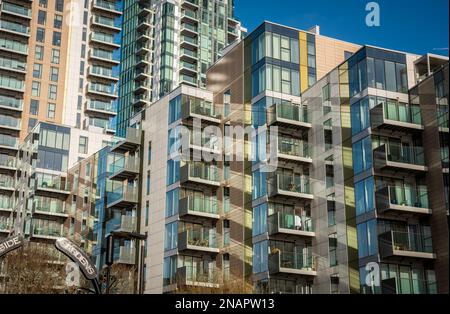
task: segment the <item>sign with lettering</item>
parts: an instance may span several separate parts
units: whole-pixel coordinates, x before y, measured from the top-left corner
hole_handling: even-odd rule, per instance
[[[0,243],[0,257],[1,257],[9,252],[19,248],[19,247],[23,246],[24,241],[22,235],[18,235],[7,238],[1,242]]]
[[[55,243],[56,248],[64,254],[70,259],[77,264],[85,277],[89,280],[93,280],[97,278],[97,270],[95,266],[91,261],[84,251],[83,251],[75,244],[69,240],[65,238],[58,238]]]

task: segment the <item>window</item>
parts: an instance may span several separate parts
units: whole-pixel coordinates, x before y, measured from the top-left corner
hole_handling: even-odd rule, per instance
[[[35,48],[35,59],[41,61],[43,60],[44,52],[44,47],[42,46],[36,45]]]
[[[147,157],[148,165],[152,164],[151,163],[152,157],[152,143],[151,140],[148,144],[148,151],[147,149],[148,159]]]
[[[54,19],[54,28],[59,29],[63,28],[62,27],[62,23],[63,19],[62,15],[55,14]]]
[[[57,96],[57,85],[51,84],[49,86],[48,98],[52,100],[56,100]]]
[[[326,165],[326,188],[328,189],[334,187],[334,167],[331,165]]]
[[[230,209],[230,188],[228,187],[224,187],[223,194],[223,212],[226,213],[224,214],[229,213]]]
[[[386,61],[385,62],[385,66],[386,84],[386,89],[389,91],[396,92],[397,90],[396,77],[396,73],[395,64],[394,62]]]
[[[223,97],[224,105],[224,117],[228,117],[230,115],[231,111],[231,91],[229,90],[225,92]]]
[[[328,226],[332,226],[336,225],[336,205],[335,201],[331,200],[328,200],[327,203],[328,221]]]
[[[147,196],[150,195],[151,181],[151,172],[149,171],[147,171],[146,193]]]
[[[228,247],[230,244],[230,221],[228,220],[224,220],[223,223],[223,245],[224,247]]]
[[[29,113],[32,115],[38,115],[39,111],[39,101],[37,100],[32,99],[30,102],[30,106]]]
[[[79,153],[82,154],[87,154],[88,152],[88,138],[83,136],[80,136],[79,141]]]
[[[368,212],[372,212],[375,208],[374,195],[375,183],[373,177],[370,177],[362,181],[355,183],[355,197],[356,215],[358,216]]]
[[[267,174],[265,172],[261,172],[257,170],[253,172],[253,188],[252,190],[253,200],[255,200],[266,195],[266,187],[267,189],[266,183],[266,178]]]
[[[267,202],[263,204],[258,206],[253,209],[253,226],[252,230],[253,232],[253,236],[257,236],[263,234],[268,231],[267,230],[267,215],[268,207]]]
[[[36,35],[36,41],[39,42],[44,43],[45,39],[45,29],[43,28],[37,28]]]
[[[60,51],[57,49],[52,49],[52,55],[51,62],[55,64],[59,64],[60,60]]]
[[[145,210],[145,227],[148,227],[149,223],[149,214],[150,216],[149,209],[150,211],[149,206],[149,201],[146,201]]]
[[[181,115],[181,95],[169,101],[169,125],[180,119]]]
[[[39,0],[39,6],[43,8],[47,8],[47,0]]]
[[[58,81],[59,71],[59,69],[55,67],[51,67],[50,70],[50,80],[56,82]]]
[[[351,105],[351,117],[352,135],[355,135],[369,127],[370,120],[369,119],[369,97],[365,97],[364,99]]]
[[[54,30],[53,35],[52,44],[55,46],[61,46],[61,32],[55,31]]]
[[[172,250],[177,248],[178,232],[178,222],[173,222],[175,223],[167,224],[165,227],[165,241],[164,246],[166,251]]]
[[[353,144],[353,168],[355,175],[356,175],[369,169],[372,167],[372,141],[370,135],[362,140],[359,141]]]
[[[376,220],[371,220],[366,223],[358,224],[357,229],[358,250],[359,258],[363,258],[369,256],[375,255],[378,251],[377,242],[377,225]]]
[[[39,10],[38,13],[38,24],[43,25],[47,24],[46,23],[46,19],[47,15],[46,11]]]
[[[179,181],[179,173],[180,163],[179,161],[169,160],[167,164],[167,185],[171,185]]]
[[[329,235],[329,257],[330,267],[336,266],[338,265],[337,256],[337,233],[336,233]]]
[[[223,280],[226,281],[230,279],[230,256],[228,253],[224,253],[226,254],[223,254],[222,266],[223,276]]]
[[[268,271],[268,241],[263,241],[254,244],[253,247],[254,254],[253,255],[253,273],[257,274],[263,272]]]
[[[381,89],[384,90],[385,88],[385,71],[384,62],[385,61],[376,59],[375,62],[375,86],[377,89]]]
[[[56,105],[53,103],[48,103],[47,110],[47,118],[54,119],[55,117],[55,111]]]
[[[40,82],[34,81],[32,83],[32,96],[39,97],[40,95]]]
[[[33,78],[38,78],[39,80],[42,76],[42,65],[37,63],[34,63],[33,68]]]
[[[64,0],[56,0],[55,3],[55,11],[62,12],[63,12],[64,8]]]
[[[37,123],[37,119],[33,118],[29,118],[28,123],[28,132],[29,132],[34,128]]]
[[[175,190],[168,191],[166,195],[166,209],[165,214],[166,218],[171,217],[178,214],[179,200],[179,189],[173,189]]]

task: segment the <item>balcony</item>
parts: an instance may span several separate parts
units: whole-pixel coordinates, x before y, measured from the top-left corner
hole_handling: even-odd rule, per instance
[[[120,20],[100,15],[92,15],[91,21],[92,25],[99,27],[106,28],[104,29],[120,32],[121,30],[121,25]]]
[[[189,145],[190,149],[194,151],[195,155],[193,156],[199,156],[201,159],[201,153],[204,152],[210,154],[219,155],[223,152],[220,146],[220,141],[218,137],[214,134],[207,134],[199,133],[194,136],[194,131],[190,129],[189,138]]]
[[[143,29],[145,30],[137,30],[137,42],[142,44],[150,42],[152,39],[152,31],[148,29]]]
[[[86,111],[88,112],[100,114],[106,116],[113,116],[117,115],[117,111],[116,104],[113,102],[106,102],[94,100],[89,100],[86,104]]]
[[[380,146],[373,151],[375,168],[382,170],[400,171],[411,172],[427,172],[428,168],[425,164],[425,159],[423,147],[415,146],[403,146],[393,143],[385,144]]]
[[[311,129],[312,125],[309,121],[307,114],[307,110],[301,106],[289,102],[285,102],[280,104],[276,104],[269,108],[267,112],[267,116],[268,124],[294,130],[306,130]]]
[[[0,169],[4,170],[8,170],[15,171],[17,168],[16,164],[17,160],[18,159],[14,156],[12,156],[4,154],[0,154]]]
[[[117,59],[112,52],[104,50],[96,49],[90,49],[88,57],[93,61],[99,61],[111,64],[114,66],[116,66],[120,64],[120,60]]]
[[[14,197],[9,196],[5,195],[0,195],[0,211],[12,213],[14,206]]]
[[[93,3],[93,9],[101,11],[106,13],[111,14],[118,16],[122,15],[122,9],[123,9],[120,2],[113,1],[95,0]]]
[[[138,18],[138,25],[136,29],[141,32],[147,31],[148,30],[152,27],[151,18],[152,17],[140,17],[142,18]]]
[[[420,105],[411,105],[404,103],[388,102],[384,104],[380,104],[371,109],[370,112],[371,127],[374,129],[382,129],[394,131],[409,132],[414,132],[423,131],[424,127],[422,122]]]
[[[8,2],[3,2],[1,6],[1,11],[8,14],[23,18],[30,19],[31,19],[31,9],[25,7],[20,5],[15,4]]]
[[[180,51],[180,60],[182,61],[186,61],[192,63],[197,61],[197,54],[195,51],[184,48],[181,48]]]
[[[0,109],[11,110],[15,112],[22,112],[23,110],[23,99],[21,99],[13,97],[8,96],[0,95]]]
[[[195,87],[197,86],[197,81],[196,77],[190,76],[191,75],[180,74],[180,83]]]
[[[111,149],[112,152],[122,152],[122,153],[135,151],[141,144],[142,131],[138,129],[130,128],[128,128],[126,132],[126,136],[127,137],[118,139]]]
[[[198,36],[198,30],[197,26],[192,25],[187,23],[182,23],[181,26],[181,34],[183,35],[187,35],[193,37]]]
[[[111,34],[102,33],[98,32],[92,32],[89,37],[90,41],[96,43],[116,49],[120,48],[120,41],[119,37]]]
[[[230,26],[228,28],[228,40],[230,43],[238,39],[239,37],[239,32],[237,28]]]
[[[69,183],[63,180],[44,180],[38,179],[36,183],[36,191],[38,191],[43,194],[49,194],[50,196],[53,195],[57,197],[67,197],[71,192],[71,187]]]
[[[437,116],[439,131],[445,133],[449,133],[449,114],[448,110],[439,110],[438,108],[438,113],[437,111],[438,117]]]
[[[136,94],[140,94],[145,93],[150,91],[149,84],[150,86],[149,81],[145,80],[140,80],[142,81],[135,82],[134,87],[134,93]]]
[[[307,237],[315,237],[314,226],[312,219],[310,217],[293,215],[294,214],[286,214],[278,212],[268,217],[268,227],[269,235],[280,235],[284,237],[300,236]]]
[[[179,284],[182,286],[194,287],[205,288],[220,288],[220,281],[218,277],[219,270],[215,269],[209,270],[198,267],[188,266],[183,266],[185,267],[178,268],[176,273],[178,285]]]
[[[200,162],[190,162],[182,166],[180,170],[180,180],[181,184],[191,183],[196,184],[211,186],[216,188],[220,186],[220,182],[218,168],[213,165],[208,165],[204,163]]]
[[[131,187],[122,186],[112,191],[107,193],[107,208],[131,208],[135,207],[138,203],[138,189]]]
[[[89,76],[96,78],[117,82],[119,78],[114,72],[113,74],[113,69],[96,66],[89,66],[88,73]]]
[[[391,186],[389,187],[385,187],[375,192],[377,209],[379,213],[390,213],[398,215],[406,214],[409,215],[431,215],[432,211],[429,207],[428,196],[428,192],[425,187],[420,187],[416,190],[411,187],[400,187],[402,186],[395,187]]]
[[[183,8],[186,8],[192,10],[196,10],[200,7],[199,6],[198,0],[182,0],[182,2],[181,4]]]
[[[114,161],[112,165],[110,165],[110,171],[111,175],[109,177],[110,180],[123,181],[128,179],[132,179],[136,178],[139,174],[139,169],[140,165],[139,162],[139,158],[135,157],[128,156],[126,157],[122,157]]]
[[[88,93],[92,94],[106,97],[116,99],[118,98],[118,92],[114,85],[107,85],[95,83],[89,83],[88,88]]]
[[[117,264],[131,265],[135,265],[136,259],[136,249],[133,247],[129,247],[121,246],[120,245],[118,254],[115,254],[115,258],[114,263]]]
[[[379,249],[381,257],[384,258],[391,257],[400,259],[409,258],[414,258],[431,260],[436,258],[436,254],[433,253],[431,238],[425,240],[422,235],[408,232],[390,231],[379,236]]]
[[[66,211],[65,202],[57,199],[46,198],[42,198],[38,196],[36,196],[35,204],[34,209],[34,214],[39,215],[64,218],[68,218],[68,212]]]
[[[136,43],[136,55],[140,57],[141,58],[147,54],[151,52],[151,46],[147,43]]]
[[[17,151],[19,147],[19,139],[16,137],[11,136],[4,134],[0,134],[0,148],[5,149],[7,149]]]
[[[310,189],[309,178],[305,176],[295,175],[278,174],[271,178],[270,182],[268,187],[269,197],[285,197],[301,199],[306,200],[313,200],[314,196],[310,193]]]
[[[62,224],[60,227],[52,226],[43,226],[35,225],[37,226],[33,226],[33,229],[31,235],[33,238],[37,238],[49,240],[55,240],[66,235],[65,234]]]
[[[203,197],[197,196],[190,196],[179,200],[179,214],[180,218],[188,218],[199,219],[203,218],[217,220],[220,218],[218,207],[218,202],[216,198]]]
[[[181,252],[194,254],[196,253],[203,254],[212,254],[214,255],[219,253],[219,249],[216,243],[216,234],[214,229],[208,230],[207,228],[202,230],[187,230],[183,232],[179,233],[178,242],[178,250],[181,254]]]
[[[197,70],[197,66],[195,63],[191,63],[183,61],[181,62],[180,63],[180,72],[181,74],[194,75],[196,76],[198,74]]]
[[[275,143],[270,143],[278,147],[276,157],[279,160],[290,162],[298,162],[303,163],[312,164],[313,160],[312,161],[311,155],[310,148],[307,142],[294,138],[279,135],[276,139]]]
[[[24,81],[20,80],[15,77],[3,75],[0,74],[0,87],[1,89],[5,89],[12,92],[17,92],[21,93],[21,94],[25,92],[25,86]]]
[[[0,20],[0,31],[2,31],[10,33],[14,35],[24,36],[26,37],[30,37],[30,28],[19,23],[11,22],[4,20]]]
[[[1,69],[12,72],[22,74],[26,74],[27,72],[27,66],[26,62],[23,62],[15,59],[0,57],[0,69]]]
[[[140,112],[143,107],[149,104],[150,104],[150,97],[145,93],[141,94],[139,94],[135,95],[133,103],[133,105],[137,111],[138,112]]]
[[[316,258],[309,253],[295,252],[282,252],[278,250],[269,255],[269,272],[271,275],[282,274],[290,276],[317,276],[316,262]]]
[[[0,175],[0,190],[2,191],[13,192],[15,189],[15,184],[14,179],[13,177],[1,174]]]
[[[28,56],[28,44],[18,41],[11,39],[4,38],[0,40],[0,50],[24,56]]]
[[[115,217],[106,223],[106,234],[110,234],[114,233],[114,235],[121,234],[132,234],[137,232],[137,217],[122,215],[118,217]]]
[[[3,217],[0,217],[0,233],[9,234],[11,229],[12,229],[12,225],[9,219],[3,219]]]
[[[201,122],[207,121],[216,124],[220,124],[222,116],[221,117],[220,110],[215,105],[210,102],[202,101],[197,101],[189,100],[182,104],[181,114],[182,120],[189,120],[193,118],[200,119],[203,121]]]
[[[186,23],[197,24],[198,22],[198,15],[196,11],[194,11],[186,9],[182,9],[181,14],[181,22],[184,23],[188,22]]]
[[[1,115],[0,113],[0,129],[15,131],[20,131],[21,129],[21,120],[11,116]]]

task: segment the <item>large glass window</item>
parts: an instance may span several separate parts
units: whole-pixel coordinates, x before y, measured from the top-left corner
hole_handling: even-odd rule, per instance
[[[177,214],[178,214],[179,198],[179,189],[175,189],[168,192],[167,191],[166,198],[166,218],[171,217]]]
[[[167,185],[170,185],[175,183],[180,180],[179,179],[180,162],[179,161],[169,160],[167,163]]]
[[[375,206],[374,199],[374,193],[375,185],[373,176],[366,179],[355,184],[355,200],[356,212],[357,216],[374,210]]]
[[[253,232],[253,236],[255,236],[263,234],[268,231],[267,230],[267,211],[268,207],[266,202],[263,204],[258,206],[254,208],[253,209],[253,226],[252,230]]]
[[[369,136],[353,144],[353,167],[355,175],[367,170],[372,167],[372,144],[371,137]]]
[[[253,253],[253,273],[257,274],[263,272],[268,271],[268,241],[263,241],[254,244],[253,247],[254,252]]]
[[[175,222],[170,224],[166,224],[165,229],[165,241],[164,245],[165,251],[167,251],[172,250],[177,248],[178,232],[178,222]]]
[[[267,193],[267,184],[266,179],[267,177],[265,172],[261,172],[257,170],[253,172],[253,190],[252,192],[253,200],[255,200],[266,195]]]

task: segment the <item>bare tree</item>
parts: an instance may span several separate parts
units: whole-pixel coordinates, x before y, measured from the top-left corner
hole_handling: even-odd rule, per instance
[[[224,278],[222,273],[218,271],[212,277],[208,275],[203,278],[200,274],[190,280],[188,285],[186,281],[180,279],[178,277],[178,285],[176,293],[179,294],[251,294],[253,291],[253,287],[251,280],[230,275],[223,279]]]

